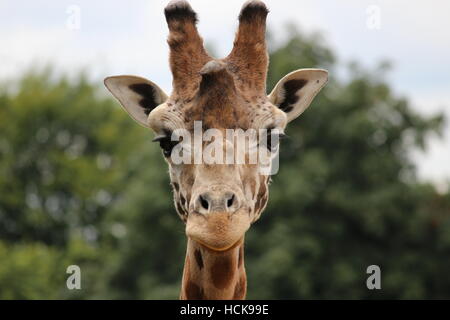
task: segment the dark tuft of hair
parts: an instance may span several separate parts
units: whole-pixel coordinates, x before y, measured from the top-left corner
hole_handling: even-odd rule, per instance
[[[269,11],[266,6],[262,1],[257,0],[253,0],[248,2],[242,7],[239,17],[239,21],[242,22],[250,22],[254,20],[256,18],[261,18],[259,17],[265,18],[269,12]]]
[[[186,20],[193,21],[194,23],[198,22],[196,13],[193,10],[187,1],[183,0],[174,0],[176,1],[171,1],[166,7],[164,11],[165,17],[166,17],[166,21],[169,22],[173,20]]]

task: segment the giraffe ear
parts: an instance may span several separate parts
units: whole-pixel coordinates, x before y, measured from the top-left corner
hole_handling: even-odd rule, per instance
[[[152,82],[144,78],[133,76],[113,76],[105,78],[104,84],[116,99],[118,99],[122,106],[133,119],[143,126],[148,127],[147,120],[149,113],[155,108],[167,100],[167,96],[162,89]]]
[[[286,113],[288,122],[289,122],[296,118],[306,110],[314,98],[317,94],[327,82],[328,78],[328,71],[321,69],[300,69],[290,73],[281,79],[270,94],[269,99],[272,103]]]

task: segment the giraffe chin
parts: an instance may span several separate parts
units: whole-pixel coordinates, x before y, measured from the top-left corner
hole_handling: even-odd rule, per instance
[[[245,233],[250,227],[250,217],[244,210],[240,210],[234,213],[228,213],[228,212],[203,215],[196,213],[189,214],[186,225],[186,235],[191,239],[197,242],[211,250],[218,251],[225,251],[230,249],[240,242],[243,238]]]

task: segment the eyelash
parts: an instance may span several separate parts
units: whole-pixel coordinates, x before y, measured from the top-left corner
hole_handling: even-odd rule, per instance
[[[276,151],[276,149],[278,146],[279,142],[277,145],[277,146],[272,146],[272,136],[277,135],[278,137],[278,143],[280,140],[286,137],[287,136],[283,133],[280,133],[282,132],[276,134],[272,133],[272,130],[274,129],[268,129],[268,133],[266,137],[266,141],[261,143],[268,149],[268,151],[272,152]]]
[[[153,142],[159,142],[160,147],[162,150],[165,157],[170,157],[171,153],[173,149],[179,142],[180,141],[172,141],[171,138],[171,134],[167,133],[163,136],[160,136],[153,139]],[[287,136],[283,133],[272,134],[272,129],[268,129],[268,133],[266,137],[266,141],[264,142],[259,142],[263,144],[270,152],[274,152],[278,146],[272,146],[272,136],[277,135],[278,135],[278,142]]]

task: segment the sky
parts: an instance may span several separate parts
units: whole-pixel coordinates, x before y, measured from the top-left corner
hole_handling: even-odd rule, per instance
[[[445,112],[449,120],[443,136],[430,136],[427,152],[415,152],[411,155],[418,168],[419,177],[444,189],[450,179],[450,18],[450,1],[444,0],[425,1],[387,0],[265,0],[270,11],[267,25],[277,42],[281,42],[287,35],[285,27],[288,21],[298,26],[300,30],[310,33],[319,31],[343,64],[355,61],[370,69],[378,65],[380,61],[389,60],[394,67],[387,79],[398,95],[408,97],[415,109],[426,116],[439,112]],[[16,0],[0,0],[0,79],[11,79],[21,74],[24,70],[50,63],[59,71],[75,75],[82,67],[95,82],[109,75],[130,74],[143,76],[157,83],[167,92],[171,92],[171,76],[168,63],[167,30],[163,10],[168,1],[154,0],[135,0],[131,1],[43,0],[34,1]],[[243,1],[237,0],[218,1],[206,0],[190,0],[191,5],[199,16],[198,28],[207,45],[212,46],[218,57],[226,56],[231,49],[237,23],[237,17]]]

